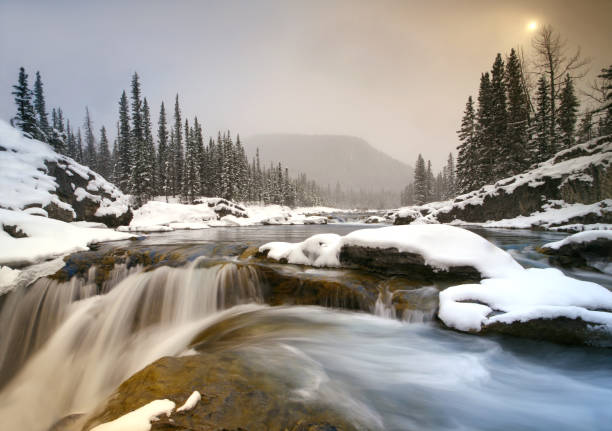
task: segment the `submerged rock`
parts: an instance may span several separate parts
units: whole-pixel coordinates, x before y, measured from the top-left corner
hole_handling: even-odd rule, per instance
[[[146,367],[121,384],[114,394],[87,420],[81,430],[86,431],[99,424],[111,421],[152,401],[159,399],[169,399],[180,405],[197,389],[203,397],[191,410],[172,413],[170,417],[160,416],[158,421],[153,423],[152,430],[253,430],[272,431],[357,430],[356,426],[324,403],[313,400],[303,400],[294,395],[292,384],[264,372],[257,371],[240,352],[221,352],[213,354],[205,353],[181,357],[164,357]]]

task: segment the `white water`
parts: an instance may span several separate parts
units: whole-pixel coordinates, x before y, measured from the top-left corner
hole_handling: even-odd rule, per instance
[[[68,283],[47,282],[36,285],[27,293],[8,298],[0,318],[0,322],[8,322],[9,334],[22,337],[21,343],[37,351],[19,372],[0,393],[0,416],[3,422],[0,429],[43,430],[67,414],[88,412],[123,381],[132,374],[160,357],[180,354],[192,338],[217,311],[231,305],[256,301],[260,298],[258,280],[250,268],[238,268],[232,264],[210,268],[199,268],[196,260],[189,268],[181,269],[163,267],[151,272],[137,272],[129,275],[107,294],[95,296],[95,286],[75,280]],[[11,360],[11,340],[0,343],[0,359]],[[25,348],[15,360],[18,366],[27,352]],[[28,308],[32,315],[29,322],[23,317]]]
[[[374,311],[387,318],[315,307],[269,307],[253,304],[261,301],[260,283],[254,270],[232,264],[201,269],[197,260],[185,269],[163,267],[147,273],[119,268],[100,296],[93,285],[85,282],[56,283],[42,280],[28,289],[20,289],[5,298],[0,317],[3,330],[0,345],[0,359],[3,369],[20,369],[0,392],[0,430],[43,431],[67,414],[90,412],[127,377],[162,356],[185,354],[193,337],[209,326],[215,336],[223,332],[223,343],[229,343],[255,366],[289,382],[297,399],[310,400],[317,399],[342,411],[364,429],[413,430],[605,430],[612,421],[612,357],[607,350],[566,347],[517,339],[476,337],[441,329],[433,322],[410,324],[391,319],[389,292],[382,289]],[[200,342],[198,349],[217,349],[217,337]],[[411,316],[399,316],[406,320],[428,320],[430,316]],[[245,331],[261,324],[267,331]]]

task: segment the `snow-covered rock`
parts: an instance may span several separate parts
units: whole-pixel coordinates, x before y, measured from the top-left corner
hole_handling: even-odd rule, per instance
[[[27,265],[77,251],[88,250],[88,245],[99,242],[128,239],[135,235],[119,232],[106,228],[95,228],[78,226],[55,219],[31,215],[18,211],[0,209],[0,225],[4,226],[0,233],[0,265],[6,265],[14,267]]]
[[[546,244],[538,250],[550,256],[550,260],[555,264],[564,267],[584,267],[588,269],[594,269],[605,273],[612,274],[612,230],[592,230],[580,232],[569,236],[562,240]]]
[[[48,144],[35,140],[25,138],[22,134],[4,121],[0,120],[0,193],[0,208],[25,211],[30,214],[53,218],[69,222],[75,220],[101,222],[108,226],[116,226],[129,223],[131,215],[127,197],[113,185],[93,171],[70,158],[56,153]]]
[[[570,344],[587,344],[612,345],[612,292],[595,283],[573,279],[564,275],[561,271],[552,268],[542,269],[533,268],[513,272],[504,277],[487,279],[478,284],[466,284],[450,287],[440,293],[440,303],[438,316],[447,327],[466,332],[498,332],[538,339],[543,339]]]
[[[300,243],[274,242],[262,245],[259,250],[271,259],[296,264],[332,267],[364,267],[371,270],[393,274],[404,274],[423,279],[452,278],[479,279],[483,277],[503,276],[523,268],[511,256],[480,236],[464,229],[446,225],[428,224],[424,225],[391,226],[375,229],[365,229],[354,231],[343,237],[333,234],[323,234],[315,235]]]
[[[466,224],[478,223],[493,227],[547,228],[564,225],[603,223],[612,225],[612,143],[610,137],[598,138],[557,153],[554,157],[534,167],[529,171],[507,178],[447,201],[435,202],[419,206],[401,208],[395,212],[395,224],[407,224],[417,222],[432,222]]]

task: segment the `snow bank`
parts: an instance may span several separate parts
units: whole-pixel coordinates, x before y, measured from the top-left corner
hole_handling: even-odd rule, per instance
[[[49,215],[42,208],[52,204],[72,214],[74,219],[77,215],[73,207],[58,196],[59,185],[55,177],[49,174],[47,163],[55,163],[70,177],[80,177],[79,183],[84,183],[83,187],[76,187],[72,182],[70,192],[74,193],[77,203],[86,198],[100,204],[95,215],[99,217],[110,215],[120,216],[129,210],[128,197],[97,173],[68,157],[58,154],[47,144],[36,140],[23,137],[21,133],[0,119],[0,191],[0,208],[21,210],[28,206],[39,206],[36,214],[45,216]],[[64,189],[64,195],[70,191]]]
[[[14,284],[18,277],[21,271],[16,269],[11,268],[6,266],[0,266],[0,294],[8,287]]]
[[[174,402],[166,399],[162,400],[156,400],[149,403],[142,407],[124,415],[113,421],[96,426],[90,431],[149,431],[151,428],[151,422],[158,420],[158,417],[164,414],[169,417],[176,406]]]
[[[472,224],[488,227],[521,228],[530,228],[535,227],[549,229],[563,224],[574,223],[582,217],[595,220],[599,217],[609,219],[612,214],[612,201],[608,198],[592,205],[570,204],[560,200],[567,196],[575,201],[593,202],[597,195],[589,192],[597,182],[605,184],[606,179],[610,177],[612,166],[612,142],[605,142],[599,138],[557,153],[554,157],[535,166],[529,171],[503,179],[447,201],[435,202],[423,205],[400,208],[394,212],[394,218],[401,224],[415,223],[450,222],[461,225]],[[521,211],[513,203],[521,201]],[[582,230],[580,226],[573,226],[572,230]],[[513,217],[519,213],[531,215]],[[596,182],[594,176],[599,176]]]
[[[590,242],[599,239],[606,239],[612,242],[612,230],[593,230],[576,233],[567,237],[562,240],[545,244],[543,247],[544,248],[557,250],[566,245],[571,244],[581,244],[586,242]]]
[[[128,227],[120,227],[119,230],[133,232],[162,232],[180,229],[205,229],[211,227],[269,225],[327,224],[327,218],[323,216],[309,215],[324,212],[319,208],[302,208],[293,210],[289,207],[277,205],[255,206],[244,207],[220,198],[199,198],[197,204],[180,204],[177,199],[169,199],[168,203],[162,198],[158,197],[134,211],[134,217]],[[325,209],[332,211],[331,207]]]
[[[484,327],[497,322],[509,324],[517,321],[524,322],[538,318],[547,319],[562,317],[573,319],[580,318],[586,322],[604,325],[612,332],[612,314],[601,310],[612,310],[612,292],[595,283],[574,279],[566,276],[559,270],[552,268],[542,269],[532,268],[513,272],[502,278],[485,279],[479,284],[469,284],[450,287],[440,293],[440,302],[438,316],[446,326],[463,331],[478,332]]]
[[[356,246],[381,249],[394,248],[401,252],[407,252],[421,255],[427,265],[439,270],[447,270],[451,267],[470,266],[476,269],[485,277],[500,277],[522,270],[521,266],[507,253],[480,236],[464,229],[446,225],[428,224],[424,225],[412,225],[392,226],[374,229],[365,229],[354,231],[343,237],[333,234],[323,234],[315,235],[300,243],[271,242],[260,247],[260,252],[268,252],[268,257],[279,261],[285,259],[288,263],[321,266],[336,267],[340,266],[339,256],[342,246]]]
[[[3,230],[0,230],[0,264],[14,266],[20,266],[37,262],[61,255],[79,251],[87,250],[89,244],[107,241],[122,240],[130,238],[134,235],[119,232],[109,229],[83,227],[53,219],[30,215],[23,212],[0,209],[0,224],[4,226],[13,226],[28,237],[18,238],[13,237]]]

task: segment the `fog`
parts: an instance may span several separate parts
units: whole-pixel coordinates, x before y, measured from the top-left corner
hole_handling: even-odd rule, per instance
[[[402,161],[412,164],[420,151],[438,169],[457,144],[456,132],[467,96],[476,94],[480,72],[490,69],[495,54],[520,45],[528,49],[531,35],[526,26],[531,21],[552,24],[568,40],[569,47],[581,46],[585,56],[592,58],[590,78],[612,61],[611,1],[524,1],[502,2],[480,1],[215,1],[106,1],[102,2],[1,0],[0,5],[0,118],[10,119],[14,109],[10,86],[16,82],[19,66],[25,66],[32,82],[36,69],[42,72],[48,107],[61,106],[72,121],[81,124],[87,104],[98,129],[102,125],[114,130],[120,91],[128,89],[132,72],[137,71],[156,119],[161,100],[170,105],[178,91],[184,113],[201,119],[208,135],[225,128],[245,136],[260,133],[290,133],[343,134],[361,137],[377,148]]]

